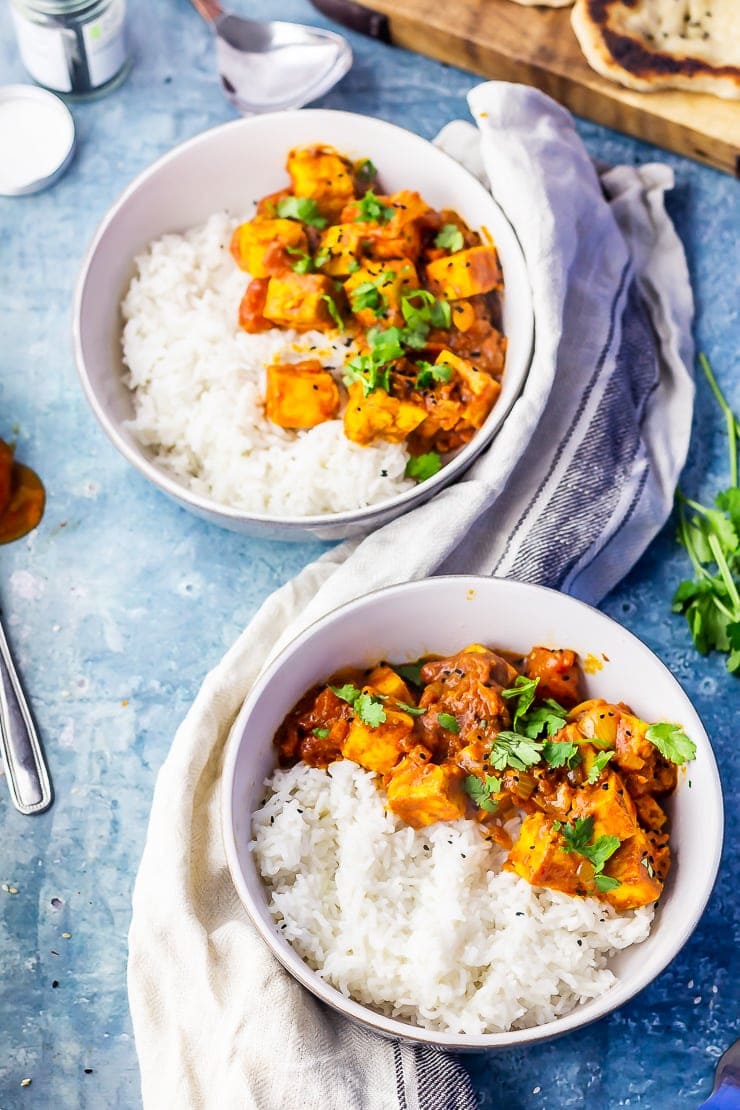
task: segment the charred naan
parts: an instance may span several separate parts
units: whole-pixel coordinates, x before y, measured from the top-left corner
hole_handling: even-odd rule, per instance
[[[588,62],[597,72],[630,88],[647,91],[673,87],[731,98],[740,98],[740,0],[576,0],[572,15],[573,28]]]

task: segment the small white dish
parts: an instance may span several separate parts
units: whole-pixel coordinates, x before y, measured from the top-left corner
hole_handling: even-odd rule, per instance
[[[542,587],[507,580],[472,577],[436,577],[380,590],[337,609],[296,638],[264,672],[244,704],[227,744],[222,779],[222,828],[228,864],[237,892],[261,936],[288,971],[316,996],[346,1016],[382,1034],[457,1050],[495,1049],[541,1042],[584,1026],[624,1004],[660,974],[689,939],[709,899],[718,869],[723,837],[723,810],[720,783],[711,745],[696,710],[670,671],[641,641],[604,614],[568,596]],[[648,939],[619,953],[609,962],[619,981],[605,993],[546,1025],[503,1033],[467,1035],[433,1031],[382,1015],[344,996],[311,970],[288,944],[268,911],[266,893],[249,848],[252,814],[259,806],[264,782],[277,764],[272,738],[288,712],[306,691],[343,666],[367,666],[380,660],[411,661],[426,653],[450,654],[473,642],[525,653],[536,644],[571,648],[592,663],[586,682],[588,696],[627,702],[643,719],[679,721],[698,749],[696,758],[679,777],[679,785],[668,805],[673,863]]]
[[[74,347],[78,371],[90,406],[115,446],[143,475],[186,508],[224,527],[265,537],[304,540],[308,538],[333,539],[365,533],[418,505],[461,475],[498,432],[523,386],[531,359],[534,323],[531,292],[523,254],[511,224],[486,189],[459,163],[422,138],[381,120],[345,112],[321,110],[280,112],[232,122],[206,132],[173,149],[133,181],[102,222],[86,255],[76,290],[73,313]],[[371,158],[387,191],[417,189],[433,207],[455,209],[473,229],[487,228],[496,243],[504,276],[503,329],[509,341],[500,397],[482,428],[458,455],[430,479],[381,504],[342,513],[289,518],[245,513],[193,492],[159,464],[125,425],[133,416],[132,395],[125,385],[120,340],[122,326],[120,303],[133,275],[133,259],[153,240],[168,232],[181,232],[204,222],[213,212],[226,210],[237,216],[255,200],[286,186],[285,158],[292,147],[312,143],[327,144],[354,158]]]
[[[75,147],[75,129],[73,117],[64,102],[53,93],[35,86],[20,84],[0,87],[0,194],[8,196],[21,196],[38,192],[52,185],[64,172],[73,158]]]

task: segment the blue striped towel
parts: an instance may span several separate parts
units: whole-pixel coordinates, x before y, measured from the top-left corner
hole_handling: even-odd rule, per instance
[[[466,1072],[454,1056],[378,1038],[327,1012],[277,965],[247,920],[231,886],[220,841],[218,764],[230,725],[266,658],[319,615],[373,588],[437,573],[482,573],[540,582],[595,603],[627,573],[667,518],[688,445],[693,399],[691,337],[692,300],[683,250],[662,204],[673,175],[662,165],[595,170],[566,112],[534,89],[491,82],[474,89],[468,100],[477,126],[455,121],[443,130],[437,143],[488,183],[522,242],[533,293],[536,331],[533,362],[523,392],[494,442],[461,481],[368,538],[340,545],[272,596],[207,681],[177,735],[157,783],[147,842],[137,879],[130,939],[129,990],[146,1106],[258,1107],[262,1110],[473,1110],[477,1102]]]

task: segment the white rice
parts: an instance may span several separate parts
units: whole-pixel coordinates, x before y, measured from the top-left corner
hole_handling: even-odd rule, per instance
[[[193,491],[244,511],[281,516],[298,516],[342,512],[381,502],[416,484],[403,476],[408,456],[405,446],[382,442],[364,448],[346,439],[341,418],[326,422],[306,431],[286,431],[264,418],[265,365],[273,361],[295,361],[314,356],[338,373],[348,351],[340,336],[332,339],[318,332],[301,333],[276,329],[252,336],[238,327],[238,307],[249,277],[237,268],[228,250],[232,231],[238,221],[222,212],[182,235],[164,235],[134,260],[138,270],[123,301],[123,353],[136,416],[127,425],[143,445],[151,449],[154,458]]]
[[[533,887],[520,877],[500,869],[505,853],[484,841],[474,821],[462,820],[414,830],[386,811],[373,775],[347,760],[331,765],[328,773],[299,763],[288,771],[278,770],[266,784],[265,804],[254,814],[252,850],[270,895],[270,911],[289,942],[310,966],[342,993],[385,1013],[430,1029],[475,1034],[541,1025],[606,991],[616,980],[607,962],[616,951],[646,939],[653,916],[653,906],[618,914],[603,902]]]

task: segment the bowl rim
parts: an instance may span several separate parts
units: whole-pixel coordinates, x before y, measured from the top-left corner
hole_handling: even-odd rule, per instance
[[[82,261],[75,285],[72,306],[72,347],[77,374],[90,408],[113,445],[135,469],[169,496],[203,514],[219,516],[235,524],[249,522],[267,526],[306,528],[359,524],[389,510],[412,508],[421,493],[428,499],[460,476],[488,446],[501,429],[525,387],[533,358],[535,334],[534,301],[526,258],[518,236],[507,215],[487,188],[459,161],[419,134],[375,116],[334,109],[289,109],[228,121],[206,129],[174,146],[137,174],[108,209],[96,228]],[[266,119],[299,116],[304,120],[311,116],[352,118],[370,121],[394,133],[398,141],[409,137],[434,149],[437,154],[475,181],[508,226],[520,258],[527,301],[527,336],[522,335],[526,353],[518,387],[504,406],[495,405],[489,416],[495,415],[495,421],[488,430],[484,424],[454,458],[429,479],[385,500],[363,508],[334,513],[288,516],[249,512],[227,505],[189,489],[127,441],[100,404],[86,365],[81,333],[81,316],[91,263],[109,227],[137,190],[163,167],[189,149],[209,140],[218,133],[244,129]]]
[[[684,947],[703,916],[715,886],[723,847],[725,819],[721,781],[712,745],[701,716],[676,676],[642,639],[615,619],[588,603],[547,586],[508,579],[478,575],[441,575],[380,587],[336,607],[312,622],[269,660],[244,701],[227,737],[221,773],[220,802],[221,833],[231,879],[244,909],[263,940],[285,969],[317,998],[351,1020],[370,1027],[383,1036],[454,1050],[499,1049],[544,1042],[594,1023],[628,1002],[659,976]],[[647,973],[637,974],[627,982],[618,981],[604,993],[544,1025],[498,1033],[466,1034],[427,1029],[380,1013],[346,996],[318,975],[268,923],[253,902],[240,867],[234,830],[233,787],[236,763],[249,716],[276,673],[291,656],[307,644],[318,630],[332,623],[339,615],[361,607],[378,596],[429,588],[429,582],[460,582],[463,589],[512,589],[523,594],[553,594],[619,628],[625,637],[646,652],[683,695],[699,721],[700,731],[695,738],[707,760],[711,797],[707,801],[716,820],[715,835],[700,885],[693,887],[696,893],[690,913],[684,915],[678,935]],[[583,1017],[586,1005],[590,1011]]]

